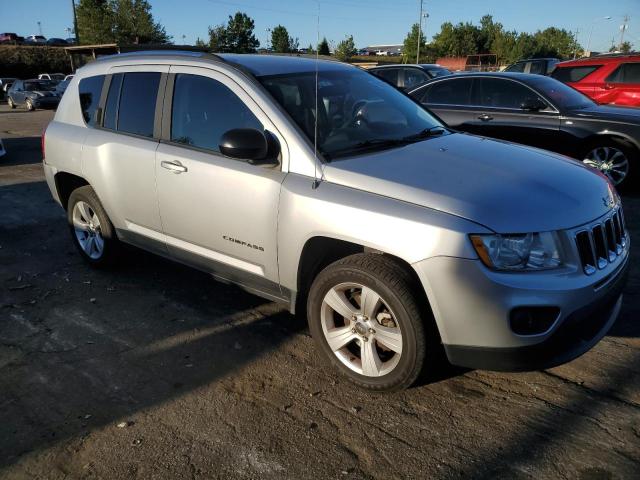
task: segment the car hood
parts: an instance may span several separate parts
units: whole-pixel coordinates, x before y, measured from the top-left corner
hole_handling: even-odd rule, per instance
[[[571,159],[541,150],[471,135],[455,133],[398,148],[334,161],[325,167],[324,176],[327,181],[416,204],[468,219],[500,233],[519,233],[565,229],[586,223],[606,213],[618,199],[614,189],[603,175]]]
[[[581,118],[591,118],[599,120],[607,120],[613,122],[632,124],[640,126],[640,109],[632,107],[626,107],[610,105],[594,105],[584,109],[574,110],[571,115]]]

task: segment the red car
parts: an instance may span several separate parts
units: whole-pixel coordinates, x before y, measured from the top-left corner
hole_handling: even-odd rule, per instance
[[[640,55],[636,54],[630,55],[610,54],[569,61],[558,63],[550,76],[567,84],[585,94],[600,104],[612,104],[623,106],[640,107]]]

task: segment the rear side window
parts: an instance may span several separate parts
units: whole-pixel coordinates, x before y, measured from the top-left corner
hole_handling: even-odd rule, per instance
[[[229,130],[239,128],[249,128],[263,130],[263,126],[244,103],[228,87],[213,79],[197,75],[183,74],[176,74],[172,105],[171,136],[171,141],[183,144],[218,152],[221,136]]]
[[[456,79],[438,82],[426,89],[420,101],[427,104],[460,105],[468,105],[469,101],[472,84],[472,79]]]
[[[607,77],[606,82],[619,83],[640,84],[640,62],[636,63],[630,63],[622,64]]]
[[[554,78],[565,83],[572,82],[578,82],[601,67],[600,65],[596,66],[588,66],[566,67],[559,67],[554,70],[551,75],[553,79]]]
[[[535,62],[531,62],[530,69],[529,73],[534,74],[545,74],[546,72],[546,62],[542,61],[533,61]]]
[[[520,73],[524,72],[526,64],[526,62],[518,62],[506,68],[505,71],[510,72],[520,72]]]
[[[107,98],[104,126],[118,131],[148,137],[153,137],[156,101],[161,74],[157,72],[133,72],[129,73],[113,75]]]
[[[398,84],[398,69],[382,69],[376,70],[372,73],[384,79],[395,86],[399,85]]]
[[[83,117],[87,125],[91,126],[95,126],[97,122],[96,113],[99,103],[105,76],[103,75],[83,78],[79,83],[79,99]]]

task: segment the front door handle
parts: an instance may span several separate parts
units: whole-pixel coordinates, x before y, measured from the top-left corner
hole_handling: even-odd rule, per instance
[[[174,161],[161,161],[161,165],[162,167],[171,171],[176,174],[178,174],[183,173],[188,171],[187,167],[183,165],[178,161]]]
[[[493,120],[493,117],[487,114],[482,114],[477,117],[477,118],[482,121],[489,121]]]

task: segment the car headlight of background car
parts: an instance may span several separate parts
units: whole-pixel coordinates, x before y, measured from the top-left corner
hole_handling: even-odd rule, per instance
[[[558,267],[562,264],[562,257],[559,239],[555,232],[534,233],[506,235],[496,234],[470,235],[471,240],[478,255],[484,264],[490,268],[498,270],[521,271],[529,271],[550,269]]]

